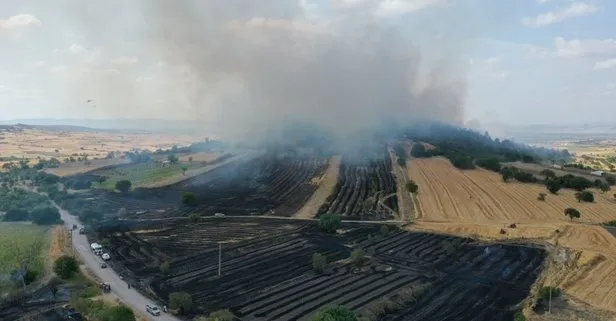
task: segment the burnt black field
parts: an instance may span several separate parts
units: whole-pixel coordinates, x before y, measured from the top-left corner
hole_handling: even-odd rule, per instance
[[[545,258],[545,251],[540,248],[501,244],[479,244],[470,239],[424,233],[400,231],[392,226],[386,236],[380,232],[379,225],[347,224],[343,235],[325,235],[311,221],[228,217],[193,223],[185,219],[133,224],[129,230],[108,230],[98,237],[105,238],[115,260],[114,265],[139,286],[151,289],[162,301],[172,292],[184,291],[191,294],[198,314],[227,307],[244,320],[305,320],[319,308],[330,303],[342,304],[360,313],[365,313],[385,299],[408,289],[425,288],[418,300],[381,315],[381,320],[512,320],[515,306],[527,297],[530,287],[538,276]],[[345,260],[354,248],[362,248],[369,258],[361,268],[354,268]],[[326,256],[329,263],[325,273],[317,274],[312,271],[312,253],[320,253]],[[222,277],[217,277],[218,242],[224,242],[222,256]],[[170,262],[170,270],[164,276],[158,267],[165,261]]]

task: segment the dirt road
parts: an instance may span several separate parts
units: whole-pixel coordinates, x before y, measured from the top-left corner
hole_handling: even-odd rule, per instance
[[[146,304],[156,304],[133,289],[128,289],[127,285],[112,269],[108,268],[104,269],[100,268],[101,259],[92,252],[88,241],[85,235],[80,235],[77,231],[73,231],[72,244],[76,252],[87,267],[103,281],[110,283],[112,292],[111,295],[117,298],[128,306],[139,312],[149,320],[168,321],[180,321],[180,319],[168,314],[164,313],[157,317],[153,317],[145,311]],[[81,225],[77,218],[71,215],[66,211],[58,207],[62,218],[68,228],[72,228],[73,224]]]

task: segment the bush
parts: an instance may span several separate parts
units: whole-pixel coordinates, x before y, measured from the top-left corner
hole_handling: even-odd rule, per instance
[[[349,309],[343,306],[333,305],[329,305],[317,311],[310,319],[310,321],[357,321],[356,315]]]
[[[410,153],[412,157],[421,158],[427,157],[429,156],[427,152],[425,147],[420,143],[415,143],[411,149]]]
[[[541,300],[548,300],[550,296],[550,290],[551,292],[551,297],[554,298],[560,296],[561,292],[562,291],[558,288],[551,286],[544,286],[539,289],[538,295],[538,299]]]
[[[170,268],[170,265],[168,261],[166,261],[160,264],[160,269],[163,274],[167,274]]]
[[[356,249],[351,252],[350,259],[351,264],[357,267],[361,266],[364,263],[365,259],[364,255],[364,251],[360,249]]]
[[[122,305],[110,307],[104,310],[100,319],[102,321],[135,321],[136,319],[132,309]]]
[[[519,172],[518,168],[511,166],[506,166],[508,167],[504,167],[501,169],[501,173],[503,181],[506,182],[515,177],[515,174]]]
[[[339,215],[328,213],[324,213],[326,214],[323,214],[319,217],[318,226],[321,230],[327,233],[335,233],[337,229],[339,229],[341,225],[341,218]]]
[[[190,192],[185,192],[182,196],[182,203],[189,206],[193,206],[197,204],[197,201],[196,196],[194,193]]]
[[[406,190],[409,192],[414,194],[418,192],[418,186],[415,181],[411,180],[410,181],[406,183]]]
[[[545,193],[539,193],[538,200],[541,201],[545,201],[546,195]]]
[[[486,158],[482,159],[479,159],[476,161],[476,165],[485,169],[490,170],[496,172],[500,172],[502,167],[501,163],[500,162],[497,158]]]
[[[546,177],[546,180],[551,178],[555,178],[556,177],[556,173],[553,171],[549,169],[545,169],[540,172],[540,175],[542,175]]]
[[[520,171],[514,174],[514,178],[518,181],[524,183],[534,183],[538,181],[538,180],[533,174],[526,172]]]
[[[588,191],[584,191],[580,192],[576,192],[575,195],[575,196],[579,203],[580,202],[594,202],[594,196],[592,192]]]
[[[63,279],[67,279],[73,276],[79,269],[78,264],[75,258],[70,256],[60,256],[54,263],[53,270],[59,277]]]
[[[581,217],[581,213],[576,209],[572,208],[568,208],[564,210],[564,214],[570,218],[572,220],[575,218],[579,218]]]
[[[522,311],[516,311],[516,313],[514,315],[514,321],[526,321],[527,319],[524,315]]]
[[[199,214],[193,213],[188,216],[189,220],[191,220],[193,222],[197,222],[201,220],[201,216]]]
[[[60,214],[57,208],[49,206],[44,206],[42,207],[38,207],[34,209],[30,215],[33,223],[40,225],[46,225],[57,224],[61,222]]]
[[[558,180],[554,179],[550,179],[546,181],[546,187],[550,193],[555,194],[559,193],[558,192],[561,188],[561,184]]]
[[[603,223],[604,226],[611,226],[616,227],[616,220],[613,220]]]
[[[312,256],[312,266],[314,271],[318,273],[322,273],[324,270],[327,263],[327,260],[325,256],[319,253],[314,253]]]
[[[28,221],[30,217],[30,215],[27,210],[21,209],[11,209],[6,212],[6,213],[4,217],[4,221],[14,221],[12,222],[19,221]]]
[[[605,179],[610,186],[616,185],[616,176],[612,175],[607,175],[605,178]]]
[[[129,180],[120,180],[116,182],[115,187],[118,191],[125,193],[129,191],[131,191],[130,190],[132,186],[132,182]]]
[[[185,292],[174,292],[169,294],[169,302],[171,309],[178,309],[181,314],[186,313],[192,308],[192,298],[190,294]]]
[[[213,312],[209,314],[208,318],[205,318],[205,321],[232,321],[236,319],[235,315],[227,309],[223,309],[225,310],[218,310]]]
[[[381,225],[380,230],[380,234],[383,236],[387,236],[389,233],[389,229],[387,225]]]
[[[454,155],[456,156],[448,155],[447,157],[450,161],[453,166],[459,169],[464,170],[468,170],[476,168],[473,160],[472,157],[468,156],[462,156]]]

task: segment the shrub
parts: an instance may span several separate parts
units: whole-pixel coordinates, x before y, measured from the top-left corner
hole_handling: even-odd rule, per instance
[[[500,162],[497,158],[486,158],[482,159],[479,159],[476,161],[476,165],[485,169],[490,170],[496,172],[500,172],[502,167],[501,163]]]
[[[551,292],[551,297],[554,298],[560,296],[561,292],[559,288],[551,286],[544,286],[539,289],[538,295],[538,299],[541,300],[548,300],[550,296],[550,290]]]
[[[201,220],[201,216],[199,214],[193,213],[188,216],[189,220],[191,220],[193,222],[197,222]]]
[[[540,175],[542,175],[546,177],[546,179],[554,178],[556,177],[556,173],[553,171],[549,169],[545,169],[540,172]]]
[[[54,272],[62,279],[67,279],[73,276],[73,274],[77,272],[79,268],[77,262],[75,258],[70,256],[62,256],[55,260],[53,268]]]
[[[575,218],[579,218],[581,217],[581,213],[576,209],[572,208],[568,208],[564,210],[564,214],[570,218],[572,220]]]
[[[425,147],[420,143],[415,143],[411,149],[410,153],[412,157],[421,158],[427,157],[429,156],[427,152]]]
[[[343,306],[333,305],[329,305],[317,311],[310,319],[310,321],[357,321],[357,318],[353,311]]]
[[[514,174],[514,178],[518,181],[524,183],[533,183],[538,181],[538,180],[533,174],[526,172],[520,171]]]
[[[387,225],[381,225],[380,230],[380,234],[384,236],[387,236],[389,233],[389,229]]]
[[[204,319],[207,321],[232,321],[236,319],[235,315],[227,309],[223,309],[225,310],[218,310],[213,312],[209,314],[208,318]]]
[[[543,201],[545,201],[546,195],[545,193],[539,193],[538,200]]]
[[[352,251],[350,257],[351,264],[357,267],[361,266],[364,262],[365,261],[364,252],[362,249],[356,249]]]
[[[29,220],[30,215],[27,210],[21,209],[11,209],[6,212],[6,213],[4,217],[4,221],[25,221]]]
[[[169,294],[169,302],[171,309],[177,309],[182,314],[188,312],[192,307],[192,298],[190,294],[185,292],[174,292]]]
[[[120,180],[116,182],[115,187],[118,191],[125,193],[129,191],[130,190],[132,186],[132,182],[129,180]]]
[[[604,226],[612,226],[616,227],[616,220],[613,220],[603,223]]]
[[[406,183],[406,190],[409,192],[414,194],[418,192],[418,186],[415,181],[411,180],[410,181]]]
[[[327,260],[325,256],[319,253],[314,253],[312,256],[312,266],[314,271],[318,273],[322,273],[324,270],[327,263]]]
[[[514,321],[526,321],[527,319],[524,315],[522,311],[516,311],[516,313],[514,315]]]
[[[555,179],[550,179],[546,181],[546,187],[550,193],[555,194],[557,194],[560,189],[561,189],[561,182]]]
[[[506,166],[508,167],[503,167],[501,170],[502,179],[506,182],[515,177],[515,174],[519,172],[519,171],[516,167],[510,166]]]
[[[612,185],[616,185],[616,176],[612,175],[607,175],[605,178],[605,179],[609,185],[614,186]]]
[[[194,193],[190,192],[185,192],[182,196],[182,203],[189,206],[193,206],[197,204],[197,201],[196,196]]]
[[[41,206],[43,207],[38,207],[34,209],[30,215],[33,223],[40,225],[44,225],[57,224],[61,222],[60,214],[57,208],[49,206]]]
[[[459,169],[465,170],[474,169],[475,165],[473,160],[474,159],[469,156],[448,155],[450,156],[446,157],[448,158],[453,166]]]
[[[325,213],[319,217],[318,226],[321,230],[327,233],[335,233],[338,228],[340,228],[341,224],[341,217],[338,215],[329,213]]]
[[[163,274],[167,274],[170,268],[170,265],[168,261],[166,261],[160,264],[160,269]]]
[[[579,203],[580,202],[594,202],[594,196],[592,192],[588,191],[584,191],[580,192],[576,192],[575,195],[575,196]]]

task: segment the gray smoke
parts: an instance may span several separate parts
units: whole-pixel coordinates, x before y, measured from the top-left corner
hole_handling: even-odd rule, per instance
[[[337,8],[334,0],[315,19],[306,8],[305,1],[274,0],[260,1],[238,0],[186,0],[178,1],[155,0],[132,2],[118,12],[117,21],[106,22],[125,25],[128,16],[136,22],[131,32],[149,51],[149,59],[162,61],[166,76],[175,87],[152,92],[151,96],[179,95],[178,105],[169,107],[197,119],[221,134],[234,136],[253,135],[263,130],[291,120],[313,122],[343,136],[372,127],[380,120],[391,118],[402,120],[431,119],[459,124],[464,121],[465,80],[465,65],[457,59],[464,55],[465,45],[434,37],[444,30],[442,20],[439,26],[429,22],[416,23],[418,30],[409,30],[408,25],[375,16],[367,10],[368,5],[352,9]],[[110,36],[101,29],[89,28],[94,32]],[[126,9],[135,13],[127,16]],[[137,98],[127,92],[126,97]],[[81,21],[86,26],[92,21]]]

